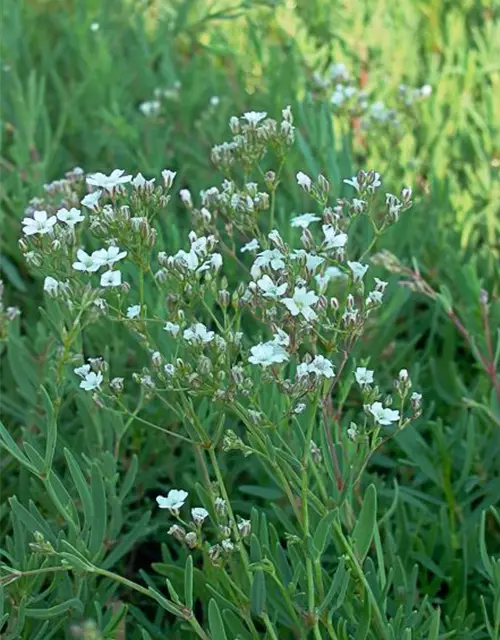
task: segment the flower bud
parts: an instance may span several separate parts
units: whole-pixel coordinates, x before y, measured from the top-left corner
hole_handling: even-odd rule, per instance
[[[250,520],[241,520],[237,525],[239,533],[242,538],[247,537],[251,532],[251,524]]]
[[[304,228],[302,232],[301,237],[301,242],[303,247],[308,251],[312,250],[314,247],[314,239],[311,232],[308,228]]]
[[[123,378],[115,377],[110,382],[110,387],[113,392],[117,394],[119,394],[123,392],[124,386],[124,380]]]
[[[168,529],[168,534],[173,536],[173,537],[179,541],[184,541],[186,534],[185,530],[182,526],[175,524]]]
[[[238,118],[239,117],[233,116],[230,119],[229,124],[231,131],[234,135],[237,135],[240,131],[240,122]]]
[[[321,174],[320,173],[317,180],[318,184],[318,185],[323,193],[325,194],[329,193],[330,185],[327,179]]]
[[[198,541],[197,534],[194,532],[190,532],[185,535],[184,541],[189,548],[192,549],[196,548]]]

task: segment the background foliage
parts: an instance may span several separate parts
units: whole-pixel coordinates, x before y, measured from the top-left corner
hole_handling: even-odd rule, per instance
[[[499,520],[496,510],[500,486],[500,400],[495,391],[500,278],[500,10],[495,0],[400,0],[368,0],[345,3],[316,0],[242,2],[190,0],[139,2],[118,1],[8,0],[2,6],[1,117],[2,121],[1,270],[6,290],[4,304],[20,306],[22,313],[1,336],[3,441],[0,521],[4,562],[26,573],[38,566],[28,550],[36,530],[54,545],[62,535],[74,548],[87,535],[100,571],[88,582],[62,574],[50,584],[40,574],[3,585],[6,638],[72,637],[71,627],[92,619],[105,638],[178,638],[188,633],[178,619],[101,573],[110,570],[161,590],[166,575],[182,593],[187,554],[167,542],[165,518],[153,508],[155,494],[172,486],[194,486],[200,476],[192,450],[175,445],[139,422],[103,424],[93,404],[76,393],[63,403],[51,475],[45,477],[37,459],[50,436],[50,407],[42,388],[48,384],[55,345],[40,311],[42,282],[27,270],[16,245],[27,200],[41,193],[44,185],[74,167],[107,172],[115,167],[156,176],[165,166],[178,171],[178,185],[196,192],[220,179],[210,161],[210,146],[227,138],[228,118],[251,108],[275,113],[290,103],[299,133],[292,164],[315,176],[321,170],[335,186],[360,168],[380,170],[387,184],[405,182],[414,185],[416,204],[379,246],[397,254],[404,264],[421,273],[437,292],[434,300],[391,282],[392,296],[366,342],[364,354],[387,378],[404,365],[425,397],[424,416],[376,456],[364,479],[363,492],[372,484],[377,493],[375,546],[363,568],[367,580],[392,571],[393,592],[380,595],[393,622],[384,636],[374,626],[340,638],[500,638]],[[314,93],[313,72],[323,73],[331,62],[343,62],[377,100],[393,101],[400,84],[433,86],[432,96],[406,117],[401,133],[359,131],[347,117],[333,117],[328,101]],[[272,504],[280,498],[254,459],[225,457],[224,477],[237,511],[249,517],[264,549],[266,538],[282,526]],[[136,369],[144,355],[128,335],[106,324],[87,336],[86,352],[106,355],[116,369]],[[194,571],[197,613],[215,639],[222,610],[228,638],[238,636],[226,605],[209,590],[212,577]],[[291,174],[286,176],[276,212],[285,238],[285,221],[303,208]],[[174,201],[178,224],[163,229],[167,249],[177,250],[188,227],[181,205]],[[158,116],[145,117],[138,107],[159,88],[171,90]],[[493,344],[489,370],[480,354],[489,354],[480,290],[489,292],[488,314]],[[330,569],[350,593],[337,559],[343,551],[333,545]],[[150,419],[176,423],[153,403],[148,409]],[[62,499],[68,491],[75,511],[69,515]],[[210,421],[210,406],[198,411]]]

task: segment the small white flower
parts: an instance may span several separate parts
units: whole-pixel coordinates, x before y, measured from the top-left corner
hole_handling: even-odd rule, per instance
[[[250,126],[256,127],[259,122],[266,118],[267,114],[266,112],[258,112],[253,111],[244,113],[242,117],[247,121]]]
[[[74,373],[79,376],[79,377],[84,378],[89,374],[90,370],[90,365],[88,364],[84,364],[74,369]]]
[[[50,295],[56,295],[58,291],[60,283],[57,280],[50,276],[47,276],[44,281],[44,285],[43,287],[45,292],[46,292]]]
[[[308,363],[302,363],[297,366],[297,370],[296,373],[298,379],[300,379],[309,375],[309,367]]]
[[[218,106],[220,103],[220,98],[217,96],[212,96],[210,99],[210,105],[213,106]]]
[[[107,271],[101,275],[100,284],[103,287],[115,287],[120,286],[122,281],[121,272],[118,270],[111,271]]]
[[[426,98],[430,96],[431,95],[433,90],[431,85],[430,84],[426,84],[421,87],[419,91],[421,96]]]
[[[72,228],[79,222],[83,221],[85,218],[85,216],[81,215],[81,210],[74,208],[69,209],[63,208],[56,213],[57,217],[60,221],[65,223]]]
[[[99,209],[99,199],[102,194],[102,190],[97,190],[92,193],[86,194],[80,203],[87,208],[95,211]]]
[[[94,22],[90,24],[90,29],[92,32],[96,32],[99,30],[100,26],[100,25],[98,22]]]
[[[330,67],[329,71],[331,78],[335,81],[347,81],[349,78],[349,71],[344,63],[338,62],[340,63],[333,63]]]
[[[285,268],[284,256],[277,248],[272,250],[265,250],[259,254],[257,256],[251,268],[251,274],[254,279],[260,277],[262,268],[269,267],[274,271],[278,271]]]
[[[209,331],[205,325],[201,323],[195,323],[190,327],[183,332],[183,336],[186,341],[190,343],[200,343],[205,344],[211,342],[214,338],[215,335],[213,331]]]
[[[359,262],[351,261],[346,261],[353,274],[353,278],[355,282],[357,281],[361,281],[369,268],[368,265],[363,264]]]
[[[387,282],[379,279],[380,278],[375,277],[374,279],[376,286],[376,290],[381,292],[383,293],[388,284]]]
[[[305,213],[303,214],[292,218],[291,223],[291,227],[299,227],[303,229],[307,228],[312,222],[319,221],[321,218],[312,213]]]
[[[347,430],[347,435],[350,440],[353,441],[355,440],[358,434],[358,430],[357,425],[353,422],[351,422],[349,427]]]
[[[164,330],[166,331],[175,337],[176,336],[177,336],[180,330],[180,325],[176,324],[169,321],[165,324]]]
[[[138,303],[137,305],[133,305],[128,307],[127,312],[127,318],[131,319],[135,318],[139,316],[141,311],[141,307]]]
[[[314,373],[319,377],[332,378],[335,376],[332,363],[321,355],[317,355],[313,360],[308,366],[309,373]]]
[[[259,365],[265,368],[274,364],[279,364],[285,362],[289,359],[289,355],[283,347],[273,342],[268,342],[266,343],[261,343],[251,348],[251,355],[247,360],[252,364]]]
[[[295,414],[299,414],[303,413],[306,408],[306,404],[304,403],[298,403],[295,408],[294,411]]]
[[[327,267],[323,275],[319,274],[315,276],[320,292],[324,292],[331,280],[340,279],[346,278],[346,274],[339,267],[331,266]]]
[[[365,302],[367,306],[375,306],[381,304],[383,300],[383,292],[376,290],[372,290],[374,291],[369,292]]]
[[[360,193],[360,185],[358,181],[357,176],[353,176],[352,178],[343,180],[344,183],[349,185],[353,187],[356,191],[356,192]]]
[[[299,250],[294,250],[290,257],[291,260],[295,260],[305,256],[306,260],[306,269],[313,273],[316,271],[317,267],[324,263],[325,259],[321,257],[311,253],[306,252],[304,249],[297,249]]]
[[[325,237],[325,245],[327,249],[337,249],[345,247],[347,242],[348,238],[347,234],[340,232],[331,225],[323,225],[322,229]]]
[[[228,539],[224,539],[221,543],[221,545],[224,551],[228,553],[231,553],[234,549],[234,544]]]
[[[128,252],[124,251],[121,252],[119,248],[115,246],[111,246],[106,249],[100,249],[92,253],[92,258],[97,261],[101,261],[101,265],[111,266],[118,261],[126,257]]]
[[[266,273],[262,278],[257,281],[257,284],[262,293],[264,297],[276,299],[284,295],[288,286],[287,283],[282,284],[278,286]]]
[[[160,495],[155,498],[160,509],[168,509],[172,512],[177,512],[184,504],[188,496],[188,492],[181,490],[171,489],[166,497]]]
[[[409,375],[408,370],[406,369],[401,369],[398,375],[399,380],[404,383],[408,381]]]
[[[363,212],[365,209],[367,204],[364,200],[356,198],[353,198],[351,202],[352,208],[354,212],[358,214]]]
[[[144,116],[149,117],[157,115],[161,109],[161,102],[158,100],[152,100],[148,101],[144,101],[140,103],[138,108]]]
[[[190,191],[187,189],[181,189],[179,193],[180,197],[183,202],[187,207],[192,208],[193,205],[192,198]]]
[[[246,244],[240,249],[241,253],[252,251],[254,251],[260,248],[260,247],[259,243],[257,239],[252,239],[251,241]]]
[[[28,236],[37,234],[42,235],[52,233],[53,227],[57,223],[57,218],[53,216],[48,217],[46,211],[35,211],[32,218],[27,217],[22,220],[23,230],[24,234]]]
[[[410,401],[411,401],[418,404],[421,403],[422,399],[422,394],[417,392],[413,392],[410,397]]]
[[[283,299],[282,302],[288,309],[292,316],[297,316],[300,314],[307,320],[314,320],[317,316],[314,310],[311,308],[319,299],[313,290],[307,291],[305,287],[295,287],[293,297]]]
[[[285,347],[289,346],[290,342],[290,338],[289,337],[283,330],[279,329],[278,329],[276,334],[274,334],[273,341],[271,341],[275,344],[279,346]]]
[[[374,371],[368,369],[364,367],[357,367],[354,373],[357,382],[361,387],[372,384],[374,380]]]
[[[87,184],[107,190],[109,192],[113,192],[116,187],[120,185],[125,184],[131,181],[132,177],[131,175],[124,175],[124,170],[115,169],[109,176],[99,172],[89,175],[86,180]]]
[[[268,238],[275,244],[279,247],[279,246],[283,244],[283,241],[278,230],[274,229],[268,234]]]
[[[312,186],[312,182],[311,178],[304,173],[303,172],[299,172],[296,174],[296,178],[298,185],[308,192],[310,191]]]
[[[154,178],[150,180],[146,180],[140,171],[133,179],[131,183],[134,188],[138,190],[146,188],[147,189],[152,189],[154,185],[155,180]]]
[[[89,273],[96,272],[104,263],[95,255],[96,251],[91,255],[87,254],[83,249],[77,249],[77,255],[78,261],[76,261],[72,264],[73,268],[79,271],[83,271]]]
[[[218,271],[222,266],[223,262],[223,258],[221,254],[219,253],[213,253],[210,259],[210,266],[216,271]]]
[[[400,417],[399,411],[388,408],[384,408],[381,402],[376,402],[369,406],[369,410],[372,415],[377,423],[384,426],[390,425],[393,422],[399,421]]]
[[[201,507],[191,508],[191,514],[194,522],[198,525],[202,525],[204,521],[208,516],[209,514],[207,510]]]
[[[195,251],[186,252],[183,250],[179,250],[173,257],[174,262],[180,263],[184,266],[190,271],[195,271],[199,266],[199,259]]]
[[[176,176],[176,172],[169,170],[166,169],[162,171],[162,176],[164,183],[164,184],[167,189],[171,188],[171,187]]]
[[[169,363],[164,365],[164,371],[167,376],[173,376],[175,373],[175,366],[172,364]]]
[[[103,380],[103,374],[99,371],[96,373],[92,371],[87,373],[85,377],[81,382],[79,386],[83,389],[87,391],[91,391],[99,388]]]

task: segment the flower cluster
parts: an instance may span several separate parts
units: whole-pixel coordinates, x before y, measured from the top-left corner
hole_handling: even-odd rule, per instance
[[[176,81],[171,88],[164,89],[162,88],[155,88],[152,99],[141,102],[138,107],[139,111],[147,118],[152,118],[158,116],[162,111],[165,101],[178,101],[180,95],[181,83]]]
[[[191,519],[187,523],[181,516],[181,510],[184,506],[189,494],[187,491],[172,489],[167,496],[158,495],[156,501],[160,509],[168,509],[170,515],[177,519],[177,523],[170,526],[168,533],[177,540],[184,543],[191,550],[205,548],[212,562],[219,565],[233,553],[243,538],[249,536],[251,529],[250,521],[240,518],[235,521],[226,501],[220,497],[215,497],[210,514],[205,507],[195,507],[190,510]],[[211,521],[212,529],[209,533],[204,525],[207,520]]]
[[[357,80],[343,63],[335,63],[330,66],[324,76],[316,72],[313,76],[314,91],[329,99],[336,114],[360,118],[362,127],[368,130],[385,126],[394,129],[398,128],[405,113],[417,103],[430,97],[432,93],[432,85],[426,84],[418,88],[411,88],[405,85],[400,85],[394,99],[394,106],[390,107],[384,102],[374,98],[370,93],[360,86]]]

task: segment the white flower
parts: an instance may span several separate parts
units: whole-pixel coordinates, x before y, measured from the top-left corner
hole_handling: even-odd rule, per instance
[[[56,213],[57,217],[60,221],[65,223],[69,226],[73,228],[77,223],[83,221],[85,218],[85,216],[81,215],[81,210],[74,208],[69,209],[63,208]]]
[[[356,438],[358,434],[358,430],[357,425],[353,422],[351,422],[349,427],[347,430],[347,435],[350,440],[354,441]]]
[[[43,287],[45,292],[46,292],[50,295],[56,295],[58,291],[60,283],[57,280],[50,276],[47,276],[44,281],[44,285]]]
[[[399,421],[400,417],[399,411],[388,408],[384,408],[381,402],[376,402],[371,405],[368,408],[370,412],[373,416],[375,421],[379,424],[385,426],[389,425],[393,422]]]
[[[162,176],[164,183],[165,187],[168,189],[171,187],[176,176],[176,172],[169,170],[163,170],[162,172]]]
[[[300,314],[307,320],[314,320],[317,316],[314,310],[311,308],[319,299],[313,290],[307,291],[305,287],[295,287],[293,298],[286,298],[282,300],[292,316],[297,316]]]
[[[252,251],[259,249],[260,247],[259,243],[257,239],[252,239],[252,240],[243,246],[240,251],[243,253],[245,252]]]
[[[264,297],[276,299],[281,296],[285,293],[288,286],[287,283],[282,284],[278,286],[266,273],[262,278],[257,281],[257,284],[262,293]]]
[[[303,188],[304,190],[309,192],[311,190],[312,182],[311,178],[304,173],[299,171],[296,175],[296,179],[299,186]]]
[[[290,342],[290,338],[289,337],[283,330],[279,329],[278,329],[276,334],[274,334],[273,343],[279,346],[285,347],[289,346]]]
[[[122,281],[121,272],[118,270],[111,271],[107,271],[101,275],[100,284],[103,287],[115,287],[120,286]]]
[[[160,495],[155,498],[160,509],[169,509],[170,511],[177,512],[184,504],[188,496],[188,492],[181,490],[171,489],[166,497]]]
[[[344,81],[348,80],[349,76],[349,72],[345,64],[340,62],[341,63],[333,63],[330,67],[329,71],[332,79],[335,81],[340,80]]]
[[[250,126],[254,127],[262,120],[267,116],[267,112],[260,112],[250,111],[252,112],[248,112],[244,113],[242,117],[246,120]]]
[[[388,284],[387,282],[379,279],[380,278],[375,277],[374,279],[376,286],[376,290],[377,290],[383,293]]]
[[[133,179],[131,183],[135,189],[141,189],[145,188],[148,189],[152,189],[154,184],[155,180],[154,178],[150,180],[146,180],[140,171]]]
[[[98,22],[94,22],[90,24],[90,29],[92,32],[96,32],[99,30],[100,26],[100,25]]]
[[[431,95],[433,90],[431,85],[430,84],[426,84],[421,87],[419,91],[421,96],[426,98],[430,96]]]
[[[401,369],[398,375],[400,381],[404,383],[408,381],[409,375],[408,370],[406,369]]]
[[[183,250],[179,250],[173,257],[174,262],[179,262],[185,266],[189,271],[195,271],[199,266],[199,259],[195,251],[186,252]]]
[[[90,365],[88,364],[84,364],[74,369],[74,373],[79,376],[79,377],[84,378],[89,374],[90,370]]]
[[[219,253],[213,253],[210,259],[210,263],[211,267],[215,269],[215,271],[218,271],[221,267],[223,263],[223,258],[221,254]]]
[[[78,260],[72,264],[73,268],[79,271],[83,271],[89,273],[96,272],[103,264],[102,260],[100,260],[95,254],[98,252],[95,252],[91,255],[87,254],[83,249],[77,249],[77,256]]]
[[[160,112],[161,108],[161,102],[158,100],[151,100],[149,101],[144,101],[140,103],[138,108],[144,116],[149,117],[156,115]]]
[[[375,171],[374,173],[374,177],[373,181],[367,188],[370,193],[374,193],[376,189],[380,187],[381,185],[381,174]]]
[[[99,172],[87,176],[87,184],[107,190],[109,192],[113,192],[117,186],[130,182],[133,176],[129,175],[124,175],[124,170],[115,169],[109,176]]]
[[[304,377],[309,375],[309,367],[308,363],[302,363],[297,366],[297,369],[296,374],[298,379],[300,379]]]
[[[335,374],[334,373],[333,367],[332,363],[321,355],[317,355],[313,360],[308,366],[309,373],[315,373],[318,377],[333,378]]]
[[[345,99],[343,88],[336,88],[332,95],[330,99],[331,104],[335,106],[341,106]]]
[[[319,221],[321,218],[312,213],[305,213],[303,214],[292,218],[291,223],[291,227],[299,227],[303,229],[307,228],[312,222]]]
[[[164,330],[166,331],[175,337],[176,336],[177,336],[180,330],[180,325],[176,324],[169,321],[165,324]]]
[[[139,316],[141,311],[141,307],[138,303],[137,305],[133,305],[128,307],[127,312],[127,318],[131,319],[135,318]]]
[[[215,335],[213,331],[209,331],[205,325],[201,323],[195,323],[190,327],[183,332],[184,339],[190,343],[208,343],[213,340]]]
[[[202,525],[204,521],[208,516],[209,514],[207,510],[201,507],[196,507],[198,508],[192,508],[191,510],[191,514],[194,522],[198,525]]]
[[[356,192],[360,193],[360,185],[358,181],[357,176],[353,176],[352,178],[343,180],[344,183],[349,185],[353,187],[356,191]]]
[[[283,347],[273,342],[267,342],[265,343],[261,343],[251,348],[251,355],[248,359],[249,362],[253,364],[260,365],[265,368],[271,365],[285,362],[289,359],[289,355]]]
[[[361,213],[365,210],[366,206],[366,201],[357,198],[353,198],[351,202],[352,208],[355,213]]]
[[[301,414],[306,408],[306,404],[304,403],[298,403],[295,408],[294,411],[295,414]]]
[[[220,98],[217,96],[212,96],[210,99],[210,105],[213,106],[218,106],[220,102]]]
[[[97,190],[92,193],[86,194],[80,203],[87,208],[96,211],[99,207],[99,199],[102,194],[102,190]]]
[[[374,379],[373,374],[375,372],[364,367],[357,367],[354,373],[357,383],[361,386],[365,386],[373,383]]]
[[[253,278],[258,278],[261,274],[261,268],[268,267],[275,271],[281,270],[285,267],[284,256],[277,248],[272,250],[265,250],[258,255],[251,268],[251,274]]]
[[[370,292],[369,293],[365,302],[367,306],[375,306],[381,304],[383,299],[383,291],[374,290]]]
[[[58,219],[54,216],[47,217],[47,211],[35,211],[32,218],[27,217],[22,220],[23,230],[24,234],[28,236],[37,234],[44,235],[48,233],[52,233],[52,229]]]
[[[268,234],[268,238],[275,244],[279,247],[279,246],[283,244],[283,241],[278,230],[274,229]]]
[[[127,256],[127,252],[125,251],[120,252],[119,248],[115,246],[111,246],[106,249],[100,249],[92,253],[92,258],[97,261],[101,261],[102,265],[112,266],[113,264]]]
[[[169,363],[164,365],[164,370],[165,374],[169,376],[173,376],[175,373],[175,367],[174,365]]]
[[[87,391],[91,391],[99,388],[103,380],[103,374],[99,371],[96,373],[92,371],[85,375],[85,378],[81,382],[79,386],[83,389]]]
[[[363,264],[359,262],[351,261],[346,261],[353,274],[354,281],[358,281],[362,280],[368,269],[368,265]]]
[[[299,250],[294,250],[290,257],[291,260],[295,260],[305,256],[306,259],[306,269],[313,272],[326,260],[319,256],[307,252],[303,249],[297,249]]]
[[[187,189],[181,189],[179,193],[180,197],[183,202],[187,207],[192,208],[193,205],[192,198],[190,191]]]
[[[327,249],[336,249],[345,247],[347,242],[348,238],[347,234],[340,232],[331,225],[323,225],[322,229],[325,237],[325,245]]]
[[[339,267],[331,266],[326,268],[323,275],[319,274],[315,276],[320,292],[324,292],[326,289],[330,281],[336,279],[341,279],[346,277],[346,275]]]

